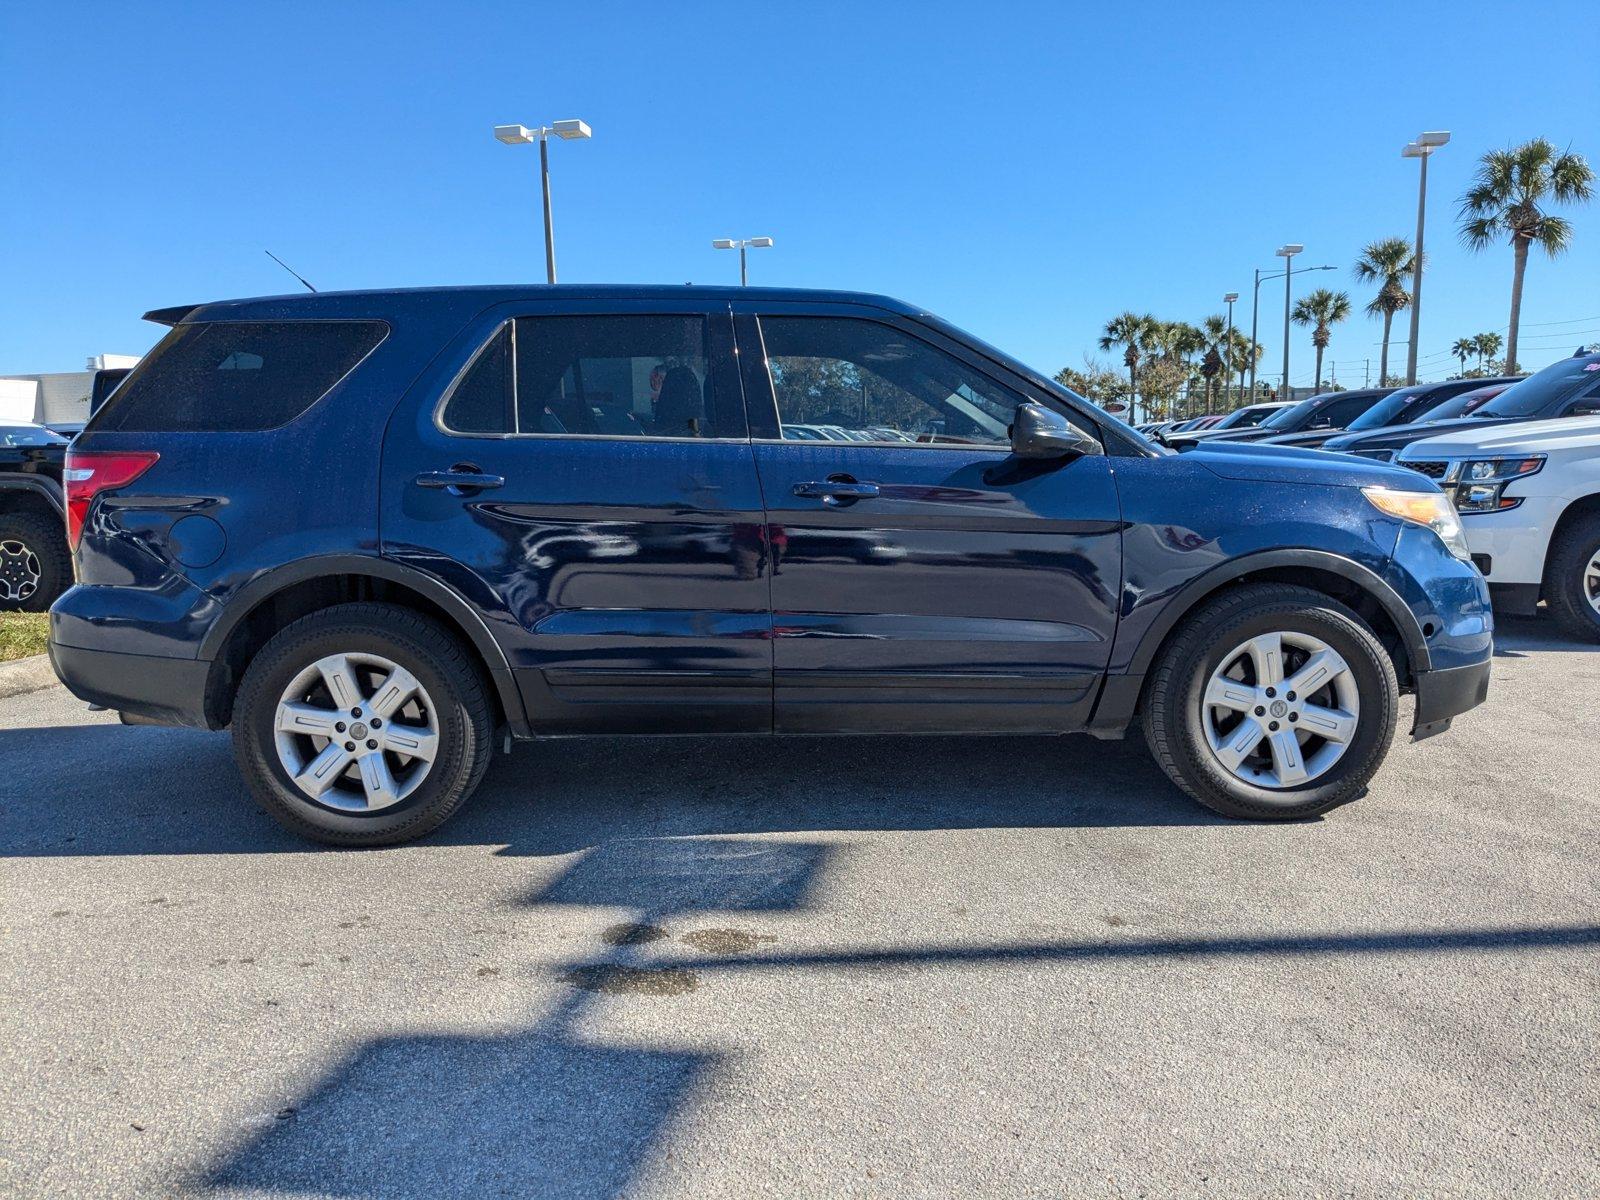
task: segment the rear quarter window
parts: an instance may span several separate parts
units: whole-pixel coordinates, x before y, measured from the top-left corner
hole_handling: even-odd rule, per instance
[[[271,322],[215,322],[182,325],[175,329],[119,388],[93,425],[97,430],[112,432],[245,432],[270,430],[289,423],[307,411],[384,339],[389,327],[382,321],[275,321]]]

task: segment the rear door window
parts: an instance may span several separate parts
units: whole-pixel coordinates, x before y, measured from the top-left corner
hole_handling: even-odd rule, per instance
[[[744,438],[742,397],[714,381],[703,315],[522,316],[501,325],[451,390],[439,418],[448,432],[467,434],[673,438]]]
[[[179,325],[136,369],[111,398],[93,425],[99,431],[152,432],[245,432],[275,429],[301,416],[347,374],[385,337],[389,326],[380,321],[275,321],[271,322],[213,322]]]

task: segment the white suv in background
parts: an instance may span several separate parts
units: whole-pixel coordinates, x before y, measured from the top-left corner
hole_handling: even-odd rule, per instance
[[[1512,614],[1531,615],[1542,598],[1570,634],[1600,641],[1600,417],[1565,418],[1463,430],[1411,443],[1395,461],[1436,480],[1453,499],[1462,517],[1473,559],[1488,580],[1496,610]]]

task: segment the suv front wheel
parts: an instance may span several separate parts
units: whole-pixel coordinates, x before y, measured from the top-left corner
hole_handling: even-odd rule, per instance
[[[62,519],[31,511],[0,513],[0,611],[44,612],[73,583],[72,564]]]
[[[1293,820],[1318,815],[1359,795],[1382,762],[1391,743],[1397,718],[1398,686],[1392,662],[1380,642],[1355,613],[1322,593],[1289,585],[1265,584],[1242,586],[1208,602],[1188,617],[1164,650],[1148,686],[1144,710],[1145,736],[1159,763],[1178,786],[1206,806],[1229,817]]]
[[[1589,640],[1600,639],[1600,512],[1580,518],[1567,526],[1551,549],[1544,588],[1545,599],[1565,632],[1574,637]]]
[[[386,604],[354,603],[322,610],[296,621],[275,635],[255,657],[241,684],[233,719],[234,754],[248,786],[265,809],[291,831],[324,842],[346,846],[387,846],[424,835],[448,819],[479,785],[492,752],[493,721],[484,685],[461,644],[430,619],[407,609]]]

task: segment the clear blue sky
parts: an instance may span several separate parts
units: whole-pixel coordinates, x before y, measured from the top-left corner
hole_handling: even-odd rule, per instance
[[[185,3],[5,4],[0,10],[0,373],[78,369],[91,352],[143,352],[160,331],[138,319],[149,307],[295,288],[261,250],[270,247],[322,289],[543,279],[533,150],[496,144],[492,125],[583,117],[595,139],[552,147],[559,263],[563,281],[731,282],[736,256],[709,248],[712,237],[773,235],[778,247],[752,253],[753,282],[881,290],[924,305],[1047,370],[1081,363],[1103,321],[1124,307],[1198,321],[1231,289],[1245,294],[1235,319],[1247,327],[1252,267],[1277,268],[1272,249],[1290,239],[1341,270],[1308,277],[1367,298],[1347,269],[1365,240],[1413,232],[1417,169],[1398,150],[1421,129],[1450,128],[1455,141],[1433,160],[1422,357],[1441,376],[1454,337],[1506,326],[1511,251],[1471,256],[1456,241],[1452,209],[1481,151],[1541,134],[1600,161],[1600,78],[1592,2],[1550,0],[1523,11],[1476,3],[1123,5],[892,3]],[[1559,261],[1532,261],[1524,310],[1524,364],[1538,366],[1600,335],[1600,202],[1574,212],[1576,250]],[[1377,353],[1378,324],[1360,316],[1335,332],[1330,356],[1347,385]],[[1279,363],[1282,291],[1263,286],[1265,363]],[[1293,378],[1310,382],[1309,336],[1295,331]]]

